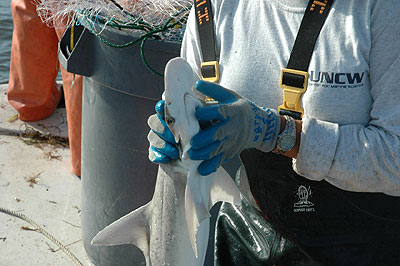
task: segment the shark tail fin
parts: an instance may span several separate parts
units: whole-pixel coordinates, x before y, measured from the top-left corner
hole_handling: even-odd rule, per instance
[[[143,253],[145,257],[146,261],[146,265],[151,265],[149,258],[149,246],[150,238],[149,221],[147,215],[147,208],[150,203],[148,203],[141,207],[122,217],[109,225],[102,230],[92,239],[91,244],[98,246],[111,246],[125,244],[132,244],[138,247]]]

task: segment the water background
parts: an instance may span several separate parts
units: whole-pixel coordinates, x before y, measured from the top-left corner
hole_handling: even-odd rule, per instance
[[[11,44],[13,26],[10,5],[11,0],[0,0],[0,84],[8,83],[9,76],[9,72]]]

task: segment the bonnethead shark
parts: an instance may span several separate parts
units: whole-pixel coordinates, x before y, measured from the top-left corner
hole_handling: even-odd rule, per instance
[[[180,152],[180,159],[165,165],[159,165],[154,195],[151,201],[109,225],[97,234],[91,242],[95,245],[111,245],[132,244],[140,248],[145,257],[147,265],[195,266],[203,266],[209,237],[209,211],[214,204],[220,201],[240,205],[241,197],[239,190],[229,174],[220,166],[215,173],[205,176],[201,176],[196,169],[202,161],[192,161],[187,153],[190,148],[190,140],[200,129],[199,123],[195,116],[195,108],[204,104],[194,87],[197,76],[184,58],[174,58],[167,63],[165,70],[165,90],[163,96],[165,103],[165,119],[178,144]]]

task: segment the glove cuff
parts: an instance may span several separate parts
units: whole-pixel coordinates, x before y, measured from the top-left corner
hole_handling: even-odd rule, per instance
[[[256,134],[254,138],[256,139],[257,144],[256,148],[264,152],[270,152],[276,147],[277,139],[279,134],[281,121],[280,116],[277,110],[263,107],[264,108],[260,108],[260,113],[262,113],[261,117],[259,120],[263,122],[264,126],[263,127],[263,132],[260,134]],[[260,121],[255,120],[255,123],[258,123]]]

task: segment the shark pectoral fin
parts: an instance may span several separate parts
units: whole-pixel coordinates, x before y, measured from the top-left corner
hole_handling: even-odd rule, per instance
[[[226,171],[223,167],[219,167],[214,175],[213,181],[210,188],[210,204],[209,209],[213,206],[218,202],[227,202],[236,205],[241,205],[241,199],[240,192],[237,186],[231,177]]]
[[[111,246],[125,244],[132,244],[138,247],[143,253],[146,259],[146,265],[150,265],[149,262],[149,242],[150,240],[149,223],[147,216],[147,208],[150,203],[148,203],[141,207],[122,217],[109,225],[102,230],[92,239],[91,244],[99,246]]]
[[[185,214],[188,232],[191,244],[196,258],[198,258],[198,253],[197,246],[203,246],[205,243],[196,243],[196,234],[198,230],[200,223],[210,217],[209,211],[207,207],[209,203],[198,200],[195,195],[196,191],[193,190],[193,186],[189,186],[191,185],[187,183],[185,191]],[[205,245],[209,244],[206,241]]]

